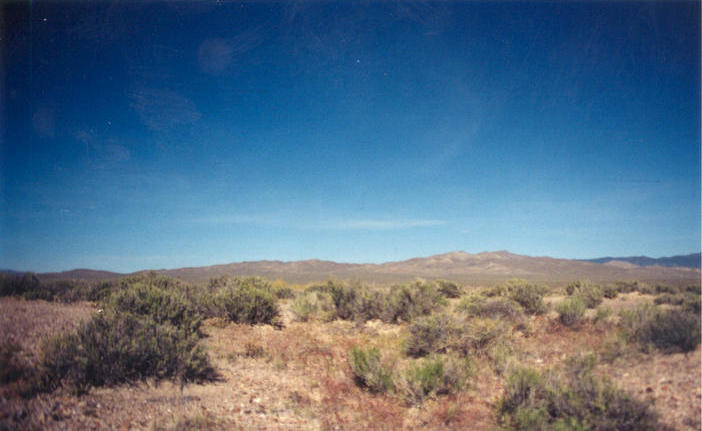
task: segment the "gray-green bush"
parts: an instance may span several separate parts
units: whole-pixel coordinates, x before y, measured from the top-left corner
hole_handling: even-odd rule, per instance
[[[700,343],[700,316],[694,312],[683,310],[662,310],[657,307],[646,304],[630,310],[622,310],[620,324],[629,340],[639,342],[645,351],[650,345],[666,352],[673,352],[678,351],[687,352],[695,350]]]
[[[556,305],[556,310],[558,314],[559,321],[566,326],[573,326],[583,322],[584,321],[585,311],[586,307],[581,298],[576,296],[576,297],[567,298]]]
[[[349,364],[356,383],[360,386],[366,388],[370,391],[379,393],[392,391],[394,388],[393,374],[390,367],[384,365],[379,350],[374,348],[368,350],[364,350],[355,346],[351,351],[349,357]]]
[[[195,333],[168,323],[160,324],[153,319],[129,313],[116,313],[110,311],[97,315],[80,325],[75,332],[56,337],[46,342],[42,348],[41,365],[48,387],[65,386],[80,394],[87,392],[91,386],[110,386],[144,380],[148,378],[177,380],[182,384],[213,379],[216,375],[207,355],[198,344],[199,338]]]
[[[592,371],[596,363],[592,356],[571,362],[564,372],[549,371],[543,374],[528,368],[517,369],[508,376],[504,394],[497,407],[498,416],[502,425],[507,429],[522,430],[561,430],[570,429],[583,430],[587,429],[606,430],[653,430],[666,429],[648,403],[636,399],[627,393],[614,387],[609,381],[598,379]]]
[[[238,287],[227,287],[220,289],[214,297],[214,305],[220,315],[233,323],[262,324],[270,324],[276,326],[280,326],[279,316],[280,312],[276,299],[272,294],[264,290],[254,287],[245,285]]]
[[[420,404],[427,398],[457,392],[463,388],[470,373],[470,362],[466,359],[455,358],[450,356],[436,355],[436,356],[420,359],[410,365],[406,372],[402,385],[403,395],[411,403]]]

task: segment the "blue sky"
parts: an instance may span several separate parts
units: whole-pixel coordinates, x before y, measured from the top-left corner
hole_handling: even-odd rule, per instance
[[[700,251],[700,2],[487,3],[483,2],[280,2],[56,3],[36,1],[6,5],[2,37],[2,135],[0,159],[0,268],[54,272],[79,267],[120,271],[202,265],[260,259],[292,260],[314,258],[351,262],[382,262],[458,250],[472,252],[505,249],[522,254],[574,258],[635,255],[663,256]]]

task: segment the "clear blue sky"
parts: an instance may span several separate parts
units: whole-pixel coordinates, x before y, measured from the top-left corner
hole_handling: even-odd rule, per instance
[[[662,256],[700,251],[700,3],[648,2],[529,3],[523,2],[276,2],[62,3],[34,1],[4,5],[1,46],[0,267],[43,272],[83,267],[118,271],[204,265],[246,260],[318,258],[350,262],[382,262],[458,250],[472,252],[505,249],[522,254],[574,258],[637,255]]]

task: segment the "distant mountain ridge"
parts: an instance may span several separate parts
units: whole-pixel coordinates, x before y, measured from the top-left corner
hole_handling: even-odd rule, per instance
[[[379,264],[369,263],[341,263],[316,259],[296,261],[259,261],[241,262],[208,266],[155,270],[155,272],[191,282],[205,282],[211,278],[224,275],[237,276],[261,276],[271,279],[282,279],[289,282],[302,283],[323,281],[327,279],[354,279],[366,282],[389,283],[410,281],[418,277],[427,279],[444,278],[460,282],[489,283],[515,277],[544,282],[562,282],[580,279],[588,279],[599,282],[623,280],[659,281],[682,283],[698,283],[700,279],[700,268],[656,266],[639,266],[630,262],[606,258],[604,263],[592,261],[529,256],[514,254],[507,251],[485,252],[473,254],[462,251],[457,251],[430,256]],[[58,273],[39,274],[40,279],[57,279],[64,278],[98,280],[121,277],[127,274],[82,269]]]
[[[614,261],[621,262],[627,262],[634,265],[641,266],[654,266],[671,267],[692,268],[701,269],[701,253],[693,253],[686,255],[678,255],[669,257],[653,258],[645,256],[619,257],[606,257],[591,259],[582,259],[585,261],[596,263],[606,263]]]

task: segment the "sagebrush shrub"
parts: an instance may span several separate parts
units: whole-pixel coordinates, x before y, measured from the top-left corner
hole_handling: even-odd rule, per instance
[[[31,293],[39,289],[41,284],[35,273],[29,272],[20,275],[0,273],[0,296],[23,296]]]
[[[356,383],[360,386],[366,388],[372,392],[386,392],[394,390],[393,374],[390,367],[384,365],[379,350],[375,348],[364,350],[355,346],[351,351],[349,357],[349,364]]]
[[[595,285],[587,285],[580,290],[577,294],[582,300],[586,307],[592,309],[596,308],[600,304],[601,304],[604,296],[603,291],[599,286]]]
[[[567,298],[556,305],[556,310],[558,314],[559,321],[566,326],[571,326],[576,325],[584,321],[586,308],[581,298],[576,296],[576,297]]]
[[[350,320],[354,318],[355,305],[357,294],[357,289],[337,283],[332,283],[331,280],[328,284],[329,292],[336,309],[336,313],[339,318],[345,320]]]
[[[440,294],[447,298],[456,298],[460,297],[461,293],[460,288],[453,282],[445,280],[437,280],[435,282],[438,286],[438,290]]]
[[[499,320],[488,318],[477,318],[469,320],[459,334],[460,339],[455,346],[461,350],[466,356],[470,352],[475,352],[479,354],[484,354],[488,349],[499,341],[506,333],[507,329],[504,323]]]
[[[564,372],[549,371],[543,374],[531,369],[520,368],[514,371],[508,376],[504,394],[497,407],[499,419],[504,428],[518,430],[552,430],[575,429],[625,430],[650,430],[667,429],[658,420],[656,413],[650,408],[650,404],[635,399],[625,392],[616,388],[607,381],[598,379],[592,371],[595,364],[593,357],[586,357],[580,360],[571,361]]]
[[[467,296],[459,305],[459,309],[463,310],[470,316],[474,316],[496,318],[503,318],[515,322],[522,322],[525,316],[521,305],[512,299],[505,297],[495,297],[487,299],[481,296]]]
[[[605,295],[603,288],[588,281],[577,281],[567,285],[566,290],[569,296],[578,296],[586,307],[594,309],[602,302]],[[612,295],[616,296],[617,291],[614,287],[609,290],[610,297]]]
[[[607,285],[602,288],[603,292],[603,296],[608,299],[613,299],[617,297],[619,293],[619,291],[617,287],[612,285]]]
[[[317,314],[319,307],[317,299],[317,294],[314,292],[309,292],[297,296],[291,304],[291,312],[293,313],[295,320],[303,322],[307,321]]]
[[[700,296],[694,293],[687,292],[673,294],[669,293],[665,293],[656,297],[653,302],[656,304],[668,304],[681,306],[682,309],[696,314],[700,314]]]
[[[517,283],[510,286],[508,297],[520,304],[526,313],[531,314],[543,314],[548,310],[543,300],[545,289],[544,287],[526,283]]]
[[[645,344],[650,343],[661,350],[668,351],[674,351],[679,350],[683,352],[689,352],[695,350],[700,343],[700,320],[699,316],[691,312],[674,310],[664,310],[662,311],[657,311],[643,327],[640,333],[640,341]]]
[[[641,339],[643,329],[648,323],[656,312],[656,308],[650,304],[646,303],[630,309],[622,309],[619,314],[620,318],[620,325],[629,341],[637,341]]]
[[[382,314],[382,320],[387,322],[410,321],[419,316],[426,316],[445,305],[446,301],[435,285],[420,282],[416,282],[408,285],[393,286],[387,296]]]
[[[214,372],[207,355],[198,344],[199,338],[196,334],[166,323],[161,325],[152,319],[140,317],[131,313],[114,314],[110,312],[96,315],[79,326],[75,332],[59,336],[48,341],[42,347],[41,366],[51,387],[61,385],[69,387],[78,393],[86,393],[91,386],[108,386],[144,380],[148,378],[178,380],[182,384],[191,381],[197,382],[214,378]]]
[[[444,364],[441,357],[435,356],[436,357],[421,359],[410,366],[405,375],[403,388],[405,397],[411,402],[420,403],[428,396],[437,395],[443,392],[448,393],[449,389],[444,381]]]
[[[488,299],[485,295],[481,294],[474,293],[470,293],[461,298],[459,303],[456,307],[457,310],[460,310],[471,316],[475,315],[479,315],[482,306]]]
[[[162,288],[154,284],[135,283],[135,284],[112,295],[104,306],[120,313],[131,313],[142,316],[147,316],[158,324],[168,323],[185,330],[194,332],[198,330],[201,324],[201,320],[193,304],[182,294],[173,289]]]
[[[222,288],[215,296],[213,302],[221,315],[232,322],[236,323],[259,324],[271,324],[276,326],[280,325],[279,321],[280,311],[275,297],[270,293],[256,287],[244,286],[239,287],[230,287]]]
[[[406,343],[406,351],[408,355],[416,357],[444,351],[448,348],[456,343],[458,333],[460,333],[460,329],[455,321],[449,315],[441,314],[434,314],[430,316],[417,318],[409,327],[410,335]]]

